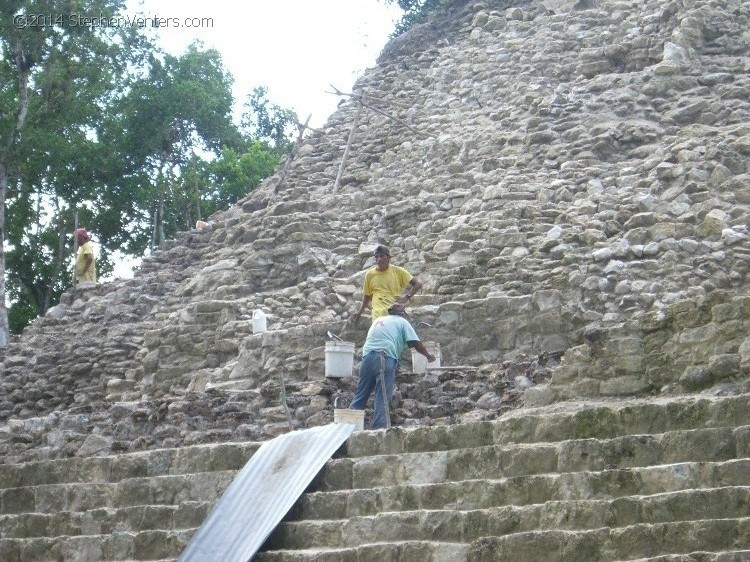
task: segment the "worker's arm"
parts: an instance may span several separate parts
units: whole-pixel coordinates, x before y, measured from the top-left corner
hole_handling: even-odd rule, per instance
[[[358,311],[353,314],[352,319],[356,321],[362,314],[367,308],[370,304],[372,300],[372,295],[364,295],[362,303]]]
[[[398,303],[406,305],[412,297],[418,293],[422,289],[422,285],[415,276],[413,277],[407,286],[405,293],[399,300]]]
[[[408,347],[416,349],[419,353],[426,357],[430,363],[434,362],[436,359],[436,357],[428,352],[428,351],[421,341],[417,340],[412,341],[407,342]]]
[[[86,273],[88,272],[92,265],[93,261],[93,255],[91,254],[84,254],[85,264],[82,272],[81,273],[82,276],[87,274]]]

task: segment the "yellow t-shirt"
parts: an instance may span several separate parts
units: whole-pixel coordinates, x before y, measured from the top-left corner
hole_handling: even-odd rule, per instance
[[[90,241],[79,247],[76,259],[76,281],[91,281],[96,282],[96,271],[93,247]],[[85,255],[91,254],[92,260],[91,265],[84,275],[83,271],[86,265]]]
[[[398,266],[391,265],[384,271],[379,271],[376,266],[369,269],[366,273],[364,281],[364,296],[372,296],[372,319],[387,315],[387,310],[400,296],[402,292],[409,284],[413,277],[407,270]]]

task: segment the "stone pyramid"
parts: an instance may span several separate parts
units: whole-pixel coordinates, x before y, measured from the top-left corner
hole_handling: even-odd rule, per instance
[[[394,433],[361,433],[325,471],[314,496],[304,497],[292,517],[325,519],[352,532],[326,543],[330,560],[617,560],[748,560],[747,501],[722,519],[707,511],[690,522],[653,495],[719,488],[717,499],[685,500],[685,513],[702,503],[724,506],[747,493],[747,408],[750,320],[748,223],[750,196],[750,4],[740,0],[452,1],[444,3],[429,20],[390,42],[322,129],[308,133],[276,173],[237,206],[210,218],[211,229],[183,233],[145,260],[135,277],[69,293],[0,355],[0,455],[4,463],[0,501],[8,531],[0,537],[7,559],[174,559],[214,500],[259,442],[289,430],[331,423],[334,401],[350,398],[354,380],[324,378],[324,348],[329,330],[361,345],[367,325],[346,323],[359,304],[362,278],[375,244],[388,244],[395,263],[417,274],[425,287],[411,307],[423,338],[441,345],[444,370],[414,376],[405,357],[394,405]],[[548,502],[597,499],[598,492],[566,495],[573,483],[615,477],[629,480],[661,483],[617,494],[614,483],[603,496],[646,510],[636,497],[647,496],[660,517],[599,519],[570,532],[525,524],[505,531],[484,510],[500,510],[514,521],[560,521],[573,507]],[[446,481],[448,473],[481,487],[501,476],[479,468],[500,458],[530,466],[502,478],[572,478],[545,497],[484,501],[466,492],[461,538],[446,531],[456,521],[417,510],[450,510],[460,505],[465,489]],[[440,457],[446,472],[400,476],[391,489],[378,477],[343,477],[352,487],[331,484],[330,475],[382,466],[365,455],[358,442],[383,455],[412,454],[424,466]],[[295,541],[288,535],[314,533],[289,521],[272,540],[264,559],[306,559],[322,547],[304,539],[311,554],[283,554]],[[376,535],[378,544],[357,545],[351,537],[379,525],[405,528],[412,519],[418,529],[436,528],[435,544],[423,534]],[[376,514],[395,511],[391,494],[415,495],[414,483],[450,500],[411,504],[395,519]],[[306,512],[308,502],[350,501],[365,489],[371,511]],[[531,418],[566,427],[569,433],[520,435],[499,428],[529,425]],[[577,465],[522,456],[575,448]],[[157,511],[172,522],[171,532],[135,525]],[[269,331],[253,335],[253,312],[267,313]],[[642,408],[656,422],[638,425],[631,413]],[[642,452],[641,442],[659,442],[658,454]],[[462,439],[478,451],[450,453]],[[690,455],[713,440],[726,446]],[[699,539],[712,534],[726,546]]]

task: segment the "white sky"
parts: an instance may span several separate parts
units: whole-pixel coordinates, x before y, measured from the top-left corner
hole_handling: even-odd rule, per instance
[[[226,0],[128,0],[127,15],[176,19],[182,23],[187,18],[210,18],[213,22],[197,28],[160,27],[153,33],[161,47],[175,55],[180,54],[191,41],[198,38],[208,47],[216,48],[221,54],[224,63],[235,79],[234,95],[236,104],[242,105],[248,93],[256,86],[267,86],[270,101],[283,107],[294,109],[302,122],[312,113],[311,126],[321,126],[335,109],[340,98],[327,92],[332,84],[346,93],[366,68],[373,66],[401,14],[396,4],[386,4],[385,0],[259,0],[242,2]]]

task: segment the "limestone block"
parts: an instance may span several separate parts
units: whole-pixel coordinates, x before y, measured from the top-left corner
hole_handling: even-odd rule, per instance
[[[660,242],[671,238],[672,239],[676,237],[677,233],[677,227],[672,223],[660,222],[648,228],[649,237],[652,242]]]
[[[546,406],[557,401],[558,397],[557,392],[548,385],[539,385],[526,389],[523,396],[523,402],[525,406],[530,407]]]
[[[490,15],[488,19],[482,26],[483,31],[487,32],[491,32],[500,31],[507,27],[507,19],[494,15]]]
[[[212,265],[204,267],[200,272],[200,274],[206,274],[218,271],[225,270],[230,270],[235,268],[238,264],[238,259],[226,259],[218,262]]]
[[[549,240],[558,240],[562,237],[563,233],[562,228],[558,225],[554,225],[546,234],[546,238]]]
[[[496,410],[501,406],[502,402],[501,398],[494,392],[489,392],[484,394],[477,399],[476,406],[481,409]]]
[[[532,303],[536,309],[542,312],[551,309],[558,309],[562,304],[562,293],[558,290],[542,290],[540,291],[535,291],[532,297]]]
[[[738,352],[740,360],[740,366],[744,374],[750,373],[750,337],[746,337],[743,341],[740,346]]]
[[[714,355],[709,358],[708,367],[708,372],[715,381],[719,381],[731,377],[739,376],[740,370],[741,356],[738,354],[726,354]]]
[[[564,324],[559,310],[546,310],[548,311],[539,312],[527,319],[524,319],[527,328],[536,335],[551,335],[560,333],[563,329]]]
[[[601,389],[601,381],[594,378],[589,378],[583,373],[569,384],[563,385],[557,385],[554,387],[557,393],[558,399],[566,400],[576,398],[597,397],[604,394]]]
[[[683,373],[679,378],[678,382],[688,391],[697,391],[706,388],[712,384],[713,378],[710,372],[705,366],[699,365],[693,365],[687,367]]]
[[[460,249],[462,250],[454,251],[448,256],[447,261],[448,264],[454,267],[468,266],[476,263],[475,252],[469,249]]]
[[[727,246],[731,246],[740,243],[746,243],[748,239],[748,235],[743,232],[739,232],[731,228],[724,228],[721,233],[721,239],[723,243]]]
[[[720,237],[725,229],[727,229],[729,217],[725,212],[719,209],[713,209],[707,213],[702,223],[698,227],[698,234],[705,238]]]
[[[663,54],[663,61],[671,63],[678,68],[687,68],[691,65],[689,51],[685,47],[668,41],[664,43]]]
[[[605,248],[597,249],[591,253],[591,258],[595,261],[609,261],[615,254],[615,249],[611,247],[607,247]]]
[[[629,396],[641,394],[650,390],[650,383],[641,376],[635,375],[624,375],[602,380],[599,389],[600,393],[605,396]]]
[[[81,446],[76,453],[76,456],[83,457],[89,457],[98,454],[108,452],[113,441],[112,437],[94,434],[87,436],[86,438]]]
[[[515,8],[510,8],[505,11],[505,19],[509,21],[523,21],[524,17],[524,13],[522,9],[518,7],[513,7]]]
[[[746,156],[750,156],[750,134],[746,134],[739,137],[732,142],[732,146],[738,151],[742,154]]]

